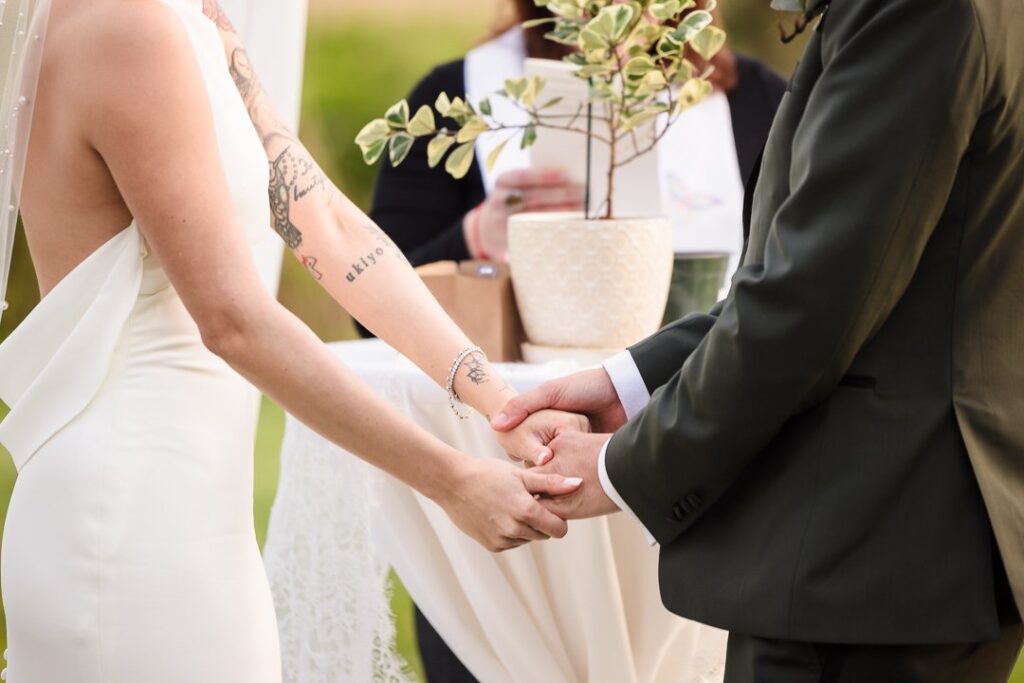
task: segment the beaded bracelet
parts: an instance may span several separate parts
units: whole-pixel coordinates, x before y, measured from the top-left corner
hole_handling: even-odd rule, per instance
[[[447,377],[446,388],[448,394],[450,407],[455,415],[461,420],[466,420],[472,413],[472,408],[468,414],[462,414],[457,407],[457,403],[464,403],[458,395],[454,388],[456,376],[459,369],[467,357],[475,353],[483,353],[482,349],[477,346],[471,346],[460,352],[452,364]]]

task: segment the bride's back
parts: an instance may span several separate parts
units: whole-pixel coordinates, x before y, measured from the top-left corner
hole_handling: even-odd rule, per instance
[[[118,131],[131,97],[145,97],[145,89],[139,87],[144,74],[135,65],[153,57],[142,51],[159,51],[167,59],[191,58],[186,36],[174,14],[158,0],[53,0],[33,116],[21,209],[40,289],[44,295],[91,253],[131,222],[132,215],[97,145],[99,140],[109,152],[110,145],[133,145],[131,130]],[[149,126],[174,126],[174,122],[156,116],[144,122]],[[173,160],[151,159],[152,164],[168,163]],[[147,155],[147,149],[135,149],[134,154]]]

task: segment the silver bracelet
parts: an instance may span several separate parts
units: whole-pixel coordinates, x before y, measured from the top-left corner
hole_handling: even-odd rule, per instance
[[[458,354],[451,366],[447,377],[446,388],[448,394],[450,407],[455,415],[461,420],[466,420],[472,413],[472,408],[468,414],[462,414],[458,408],[457,404],[464,404],[455,390],[455,380],[459,369],[467,357],[475,353],[483,353],[482,349],[477,346],[472,346],[467,348]]]

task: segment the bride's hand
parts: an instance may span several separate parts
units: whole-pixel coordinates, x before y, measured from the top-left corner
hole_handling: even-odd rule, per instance
[[[557,410],[547,409],[530,414],[517,428],[507,432],[496,432],[495,437],[510,459],[517,461],[525,461],[533,465],[541,466],[551,459],[553,453],[548,444],[564,432],[590,432],[590,424],[587,417]]]
[[[495,460],[466,459],[465,467],[445,493],[438,501],[458,528],[493,553],[518,547],[533,540],[545,540],[551,537],[562,538],[567,532],[567,523],[543,507],[534,495],[559,496],[574,492],[583,482],[577,478],[566,478],[559,475],[540,474]]]

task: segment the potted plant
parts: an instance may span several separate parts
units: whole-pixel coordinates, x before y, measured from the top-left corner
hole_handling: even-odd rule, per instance
[[[456,179],[465,176],[471,167],[480,135],[508,135],[484,160],[490,169],[507,144],[516,140],[525,149],[535,144],[542,129],[569,130],[588,137],[588,144],[606,145],[605,166],[600,169],[606,194],[597,215],[519,214],[509,222],[509,259],[518,305],[528,337],[534,345],[610,350],[622,348],[655,331],[663,319],[673,266],[672,229],[666,217],[624,217],[616,215],[614,197],[616,174],[622,167],[652,150],[680,114],[706,97],[712,90],[707,63],[725,43],[725,32],[712,24],[713,0],[698,8],[696,0],[535,0],[554,16],[525,23],[524,28],[550,22],[548,39],[576,48],[566,58],[574,75],[588,84],[587,111],[568,117],[558,98],[545,98],[543,77],[510,78],[495,95],[511,102],[526,115],[523,123],[510,124],[496,119],[489,98],[475,104],[440,93],[433,109],[425,105],[413,114],[404,100],[364,127],[356,139],[366,162],[373,164],[387,152],[393,166],[402,163],[417,138],[429,137],[428,162],[432,168],[440,164]],[[434,111],[453,125],[439,128]]]

